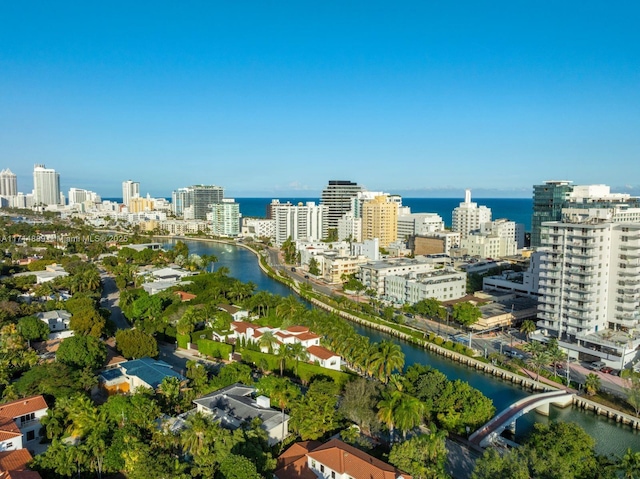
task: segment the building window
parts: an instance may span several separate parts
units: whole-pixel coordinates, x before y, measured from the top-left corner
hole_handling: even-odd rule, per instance
[[[324,470],[325,468],[323,464],[322,465],[321,463],[320,468],[321,473],[324,473]]]
[[[33,430],[31,430],[27,432],[26,437],[26,442],[31,441],[35,439],[35,431]]]

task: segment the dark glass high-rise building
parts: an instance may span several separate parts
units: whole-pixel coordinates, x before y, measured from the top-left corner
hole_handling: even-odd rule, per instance
[[[193,207],[193,215],[195,219],[203,220],[206,219],[206,214],[211,211],[210,205],[221,203],[224,196],[224,192],[223,187],[211,185],[193,185],[191,188],[192,190],[190,203]]]
[[[350,181],[340,180],[330,180],[327,187],[323,191],[321,197],[320,204],[327,206],[328,211],[327,218],[327,229],[337,228],[339,219],[346,213],[350,211],[351,207],[351,199],[357,196],[362,189],[358,184]]]
[[[540,235],[542,223],[548,221],[560,221],[562,218],[562,208],[566,205],[573,188],[569,181],[547,181],[541,185],[534,185],[533,189],[533,211],[532,220],[531,247],[537,247],[541,246],[541,239]]]

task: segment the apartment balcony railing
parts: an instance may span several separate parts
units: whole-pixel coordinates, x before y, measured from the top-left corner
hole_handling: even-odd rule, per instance
[[[568,299],[574,301],[580,301],[590,303],[595,302],[595,300],[592,295],[582,294],[578,294],[570,293],[565,297]]]

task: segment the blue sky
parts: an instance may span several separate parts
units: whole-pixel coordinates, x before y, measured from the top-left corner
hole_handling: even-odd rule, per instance
[[[349,179],[372,189],[412,196],[463,196],[463,188],[473,188],[475,196],[531,196],[532,185],[548,179],[569,179],[579,184],[607,183],[619,191],[640,191],[637,166],[640,155],[640,8],[636,2],[467,1],[378,2],[370,1],[277,2],[264,0],[224,2],[128,1],[86,2],[0,2],[0,165],[17,173],[20,191],[31,191],[34,162],[59,170],[64,191],[71,186],[92,189],[105,196],[120,196],[122,180],[140,180],[142,192],[164,197],[177,187],[198,183],[222,185],[228,196],[317,196],[329,179]]]

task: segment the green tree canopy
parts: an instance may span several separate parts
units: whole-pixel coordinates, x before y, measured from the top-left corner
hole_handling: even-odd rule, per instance
[[[31,341],[46,340],[50,332],[48,324],[34,316],[28,316],[19,319],[17,327],[19,332],[22,336],[24,338]]]
[[[150,357],[154,358],[158,356],[158,349],[157,342],[154,336],[139,329],[117,330],[115,337],[116,341],[116,347],[123,356],[128,359],[146,357]]]
[[[429,434],[425,434],[413,437],[401,443],[395,444],[392,448],[389,455],[389,462],[397,467],[401,470],[410,474],[416,479],[423,479],[444,478],[448,477],[445,471],[445,465],[448,453],[445,441],[446,435],[441,431],[433,431]]]
[[[452,315],[454,320],[465,326],[469,326],[477,322],[481,318],[482,314],[478,307],[469,302],[461,302],[453,305],[452,310]]]
[[[102,341],[92,336],[74,336],[64,340],[60,345],[56,353],[56,359],[61,362],[70,366],[80,369],[87,367],[95,370],[103,366],[107,356],[107,352],[106,347]]]

